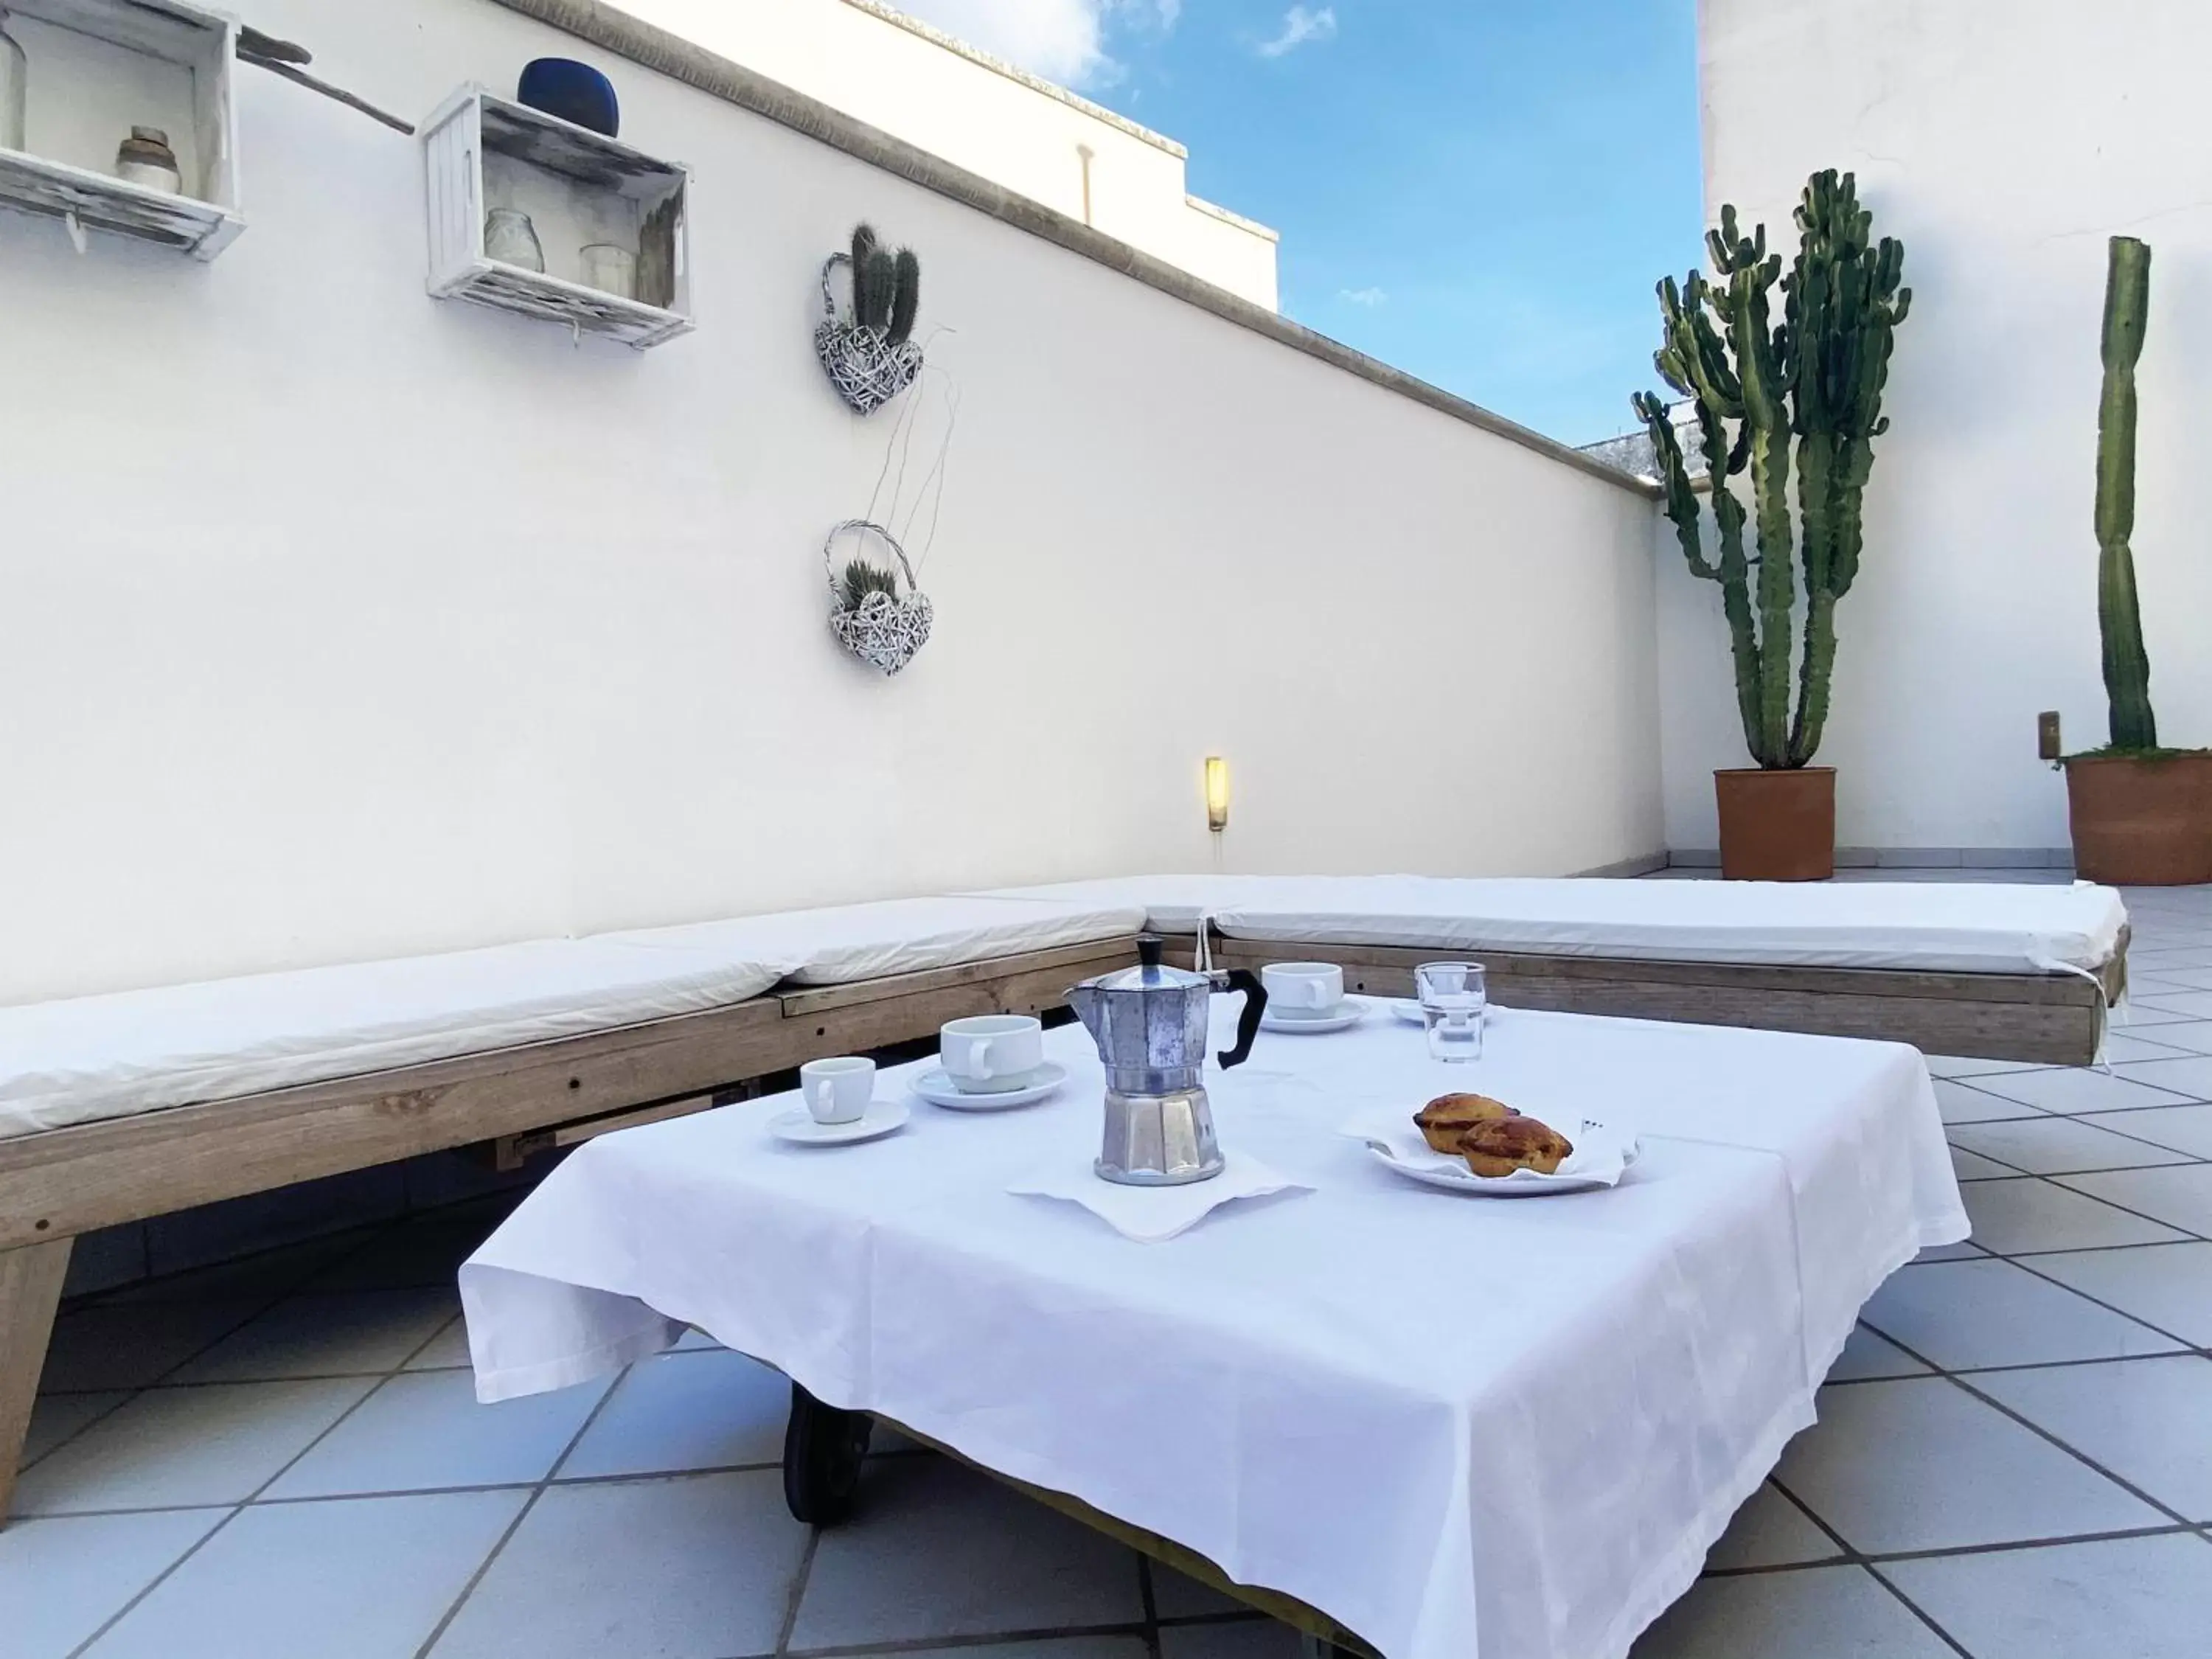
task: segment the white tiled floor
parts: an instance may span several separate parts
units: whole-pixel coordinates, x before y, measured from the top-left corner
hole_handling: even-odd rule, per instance
[[[788,1519],[776,1474],[787,1386],[752,1363],[695,1340],[608,1382],[488,1408],[473,1403],[453,1269],[498,1218],[498,1200],[119,1291],[67,1311],[57,1336],[11,1526],[0,1532],[0,1649],[9,1658],[478,1659],[720,1659],[896,1650],[902,1659],[1292,1659],[1289,1632],[933,1455],[889,1446],[871,1461],[860,1518],[818,1536]],[[1976,1245],[1930,1253],[1882,1290],[1822,1393],[1820,1424],[1800,1437],[1709,1558],[1707,1577],[1636,1645],[1633,1659],[2202,1659],[2212,1648],[2212,889],[2130,894],[2142,1003],[2114,1048],[2115,1074],[1939,1058],[1939,1091],[1976,1224]]]

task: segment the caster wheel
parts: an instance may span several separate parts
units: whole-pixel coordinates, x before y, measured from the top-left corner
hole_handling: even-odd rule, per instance
[[[782,1463],[787,1506],[793,1517],[805,1525],[835,1526],[848,1517],[855,1504],[861,1468],[870,1441],[873,1421],[867,1413],[828,1407],[793,1383]]]

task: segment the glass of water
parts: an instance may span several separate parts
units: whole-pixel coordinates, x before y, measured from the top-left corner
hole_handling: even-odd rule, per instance
[[[1485,969],[1480,963],[1441,962],[1421,964],[1415,971],[1416,992],[1424,1022],[1430,1054],[1436,1060],[1452,1062],[1473,1061],[1480,1059],[1486,996]]]

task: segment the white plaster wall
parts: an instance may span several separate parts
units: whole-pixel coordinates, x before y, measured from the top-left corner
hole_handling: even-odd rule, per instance
[[[2212,9],[2179,0],[1704,0],[1703,63],[1708,219],[1727,201],[1781,233],[1806,174],[1823,165],[1856,170],[1880,229],[1904,239],[1914,312],[1900,331],[1887,405],[1895,425],[1877,449],[1862,576],[1840,608],[1834,712],[1820,760],[1838,767],[1838,840],[1847,847],[2057,848],[2067,844],[2063,781],[2035,759],[2036,712],[2060,709],[2069,748],[2105,742],[2091,518],[2106,238],[2124,231],[2153,245],[2153,306],[2143,363],[2136,552],[2161,738],[2178,744],[2212,743],[2212,655],[2202,644],[2212,611],[2212,560],[2199,450],[2212,389],[2212,149],[2203,143],[2203,64],[2212,47]],[[1690,579],[1668,531],[1658,547],[1668,842],[1678,848],[1716,845],[1710,769],[1744,763],[1716,587]]]
[[[696,333],[642,355],[426,294],[422,165],[416,144],[266,74],[239,72],[248,231],[210,266],[101,238],[80,258],[52,223],[1,215],[0,576],[0,1001],[881,896],[1207,865],[1201,757],[1231,757],[1235,816],[1220,854],[1231,869],[1557,873],[1641,854],[1661,844],[1648,501],[1216,318],[704,94],[607,59],[635,144],[694,164]],[[809,346],[818,258],[863,215],[923,254],[933,349],[963,394],[928,586],[939,606],[937,635],[909,672],[888,683],[841,656],[825,632],[820,537],[867,501],[891,427],[850,416],[824,386]],[[571,42],[476,0],[401,0],[371,17],[336,0],[263,0],[258,26],[313,43],[325,73],[404,111]]]
[[[1273,234],[1210,215],[1185,199],[1185,159],[1181,147],[1000,70],[881,8],[837,0],[627,0],[621,9],[1080,222],[1085,215],[1081,148],[1091,149],[1091,223],[1103,231],[1261,305],[1277,304]]]

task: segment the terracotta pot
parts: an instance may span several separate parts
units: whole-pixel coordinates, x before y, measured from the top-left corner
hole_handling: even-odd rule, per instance
[[[1715,772],[1723,875],[1729,879],[1780,881],[1821,880],[1833,876],[1835,825],[1833,768],[1808,768],[1722,769]]]
[[[2082,878],[2113,884],[2154,885],[2212,883],[2212,755],[2181,755],[2161,757],[2086,757],[2065,761],[2075,873]]]

